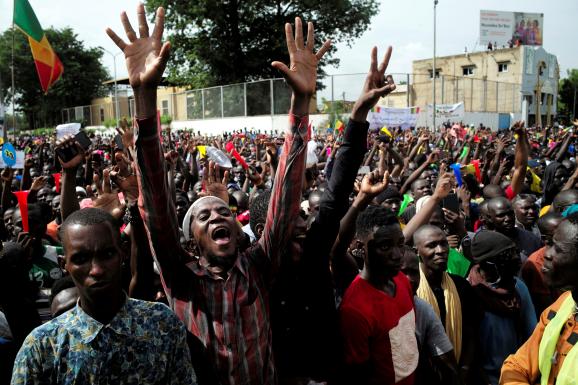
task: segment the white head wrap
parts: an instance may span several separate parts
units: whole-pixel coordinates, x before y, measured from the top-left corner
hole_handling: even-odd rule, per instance
[[[190,225],[191,221],[192,211],[201,204],[201,202],[208,200],[208,199],[217,200],[228,206],[226,202],[219,198],[214,196],[205,196],[198,199],[190,206],[185,215],[182,225],[183,235],[186,241],[189,241],[191,237],[190,232]]]

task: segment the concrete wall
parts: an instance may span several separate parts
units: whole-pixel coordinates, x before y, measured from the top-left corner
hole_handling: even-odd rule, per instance
[[[219,135],[225,132],[230,132],[246,128],[249,130],[259,130],[266,133],[276,132],[281,133],[288,127],[288,115],[279,115],[269,116],[241,117],[228,118],[199,120],[181,121],[172,121],[171,128],[175,130],[183,130],[181,129],[192,130],[195,132],[200,131],[202,135]],[[329,114],[313,114],[309,118],[313,128],[326,127]]]
[[[492,128],[492,130],[497,131],[499,126],[499,118],[500,114],[491,112],[465,112],[463,119],[456,119],[457,122],[461,121],[465,124],[472,124],[477,128],[481,122],[484,126]],[[426,111],[421,111],[418,117],[417,124],[419,126],[432,126],[431,118],[428,118]],[[510,116],[510,123],[514,122],[514,121],[523,119],[521,113],[515,113],[511,114],[507,114]],[[436,121],[436,125],[441,122]]]

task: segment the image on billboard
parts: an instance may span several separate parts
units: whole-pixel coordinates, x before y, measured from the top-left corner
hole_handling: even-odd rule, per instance
[[[502,11],[480,10],[480,44],[484,45],[491,43],[499,47],[502,46],[506,47],[509,46],[526,45],[539,46],[543,44],[543,21],[544,15],[540,13],[506,12]]]

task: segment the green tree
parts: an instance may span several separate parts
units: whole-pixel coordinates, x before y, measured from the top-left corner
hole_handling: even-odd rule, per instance
[[[19,31],[15,31],[14,48],[14,69],[16,94],[15,99],[17,109],[25,114],[30,128],[34,128],[39,125],[45,127],[54,125],[61,122],[61,112],[63,108],[90,104],[92,98],[102,96],[107,92],[102,84],[108,77],[108,73],[101,63],[102,51],[96,48],[86,48],[84,44],[70,28],[56,30],[51,28],[45,30],[47,38],[55,52],[63,63],[64,71],[61,78],[49,89],[46,95],[42,91],[29,45],[26,36]],[[10,101],[12,94],[11,88],[12,30],[10,29],[0,35],[0,77],[3,81],[1,87],[5,102]]]
[[[574,119],[578,117],[573,115],[573,113],[578,113],[578,69],[569,69],[567,73],[567,78],[561,79],[559,84],[558,103],[558,114]]]
[[[301,0],[277,0],[273,1],[257,0],[242,1],[238,0],[219,1],[211,0],[146,0],[146,6],[151,15],[158,6],[165,6],[166,14],[165,28],[169,31],[172,54],[168,67],[168,79],[177,84],[195,87],[228,84],[281,76],[269,64],[274,60],[289,61],[285,41],[284,22],[293,22],[296,16],[300,16],[305,21],[312,21],[315,25],[316,48],[319,48],[326,39],[330,38],[334,43],[338,42],[350,44],[368,28],[372,16],[377,13],[378,5],[377,0],[345,0],[323,1]],[[325,56],[319,67],[320,74],[324,74],[323,67],[338,64],[338,59],[332,57],[335,51],[334,47]]]

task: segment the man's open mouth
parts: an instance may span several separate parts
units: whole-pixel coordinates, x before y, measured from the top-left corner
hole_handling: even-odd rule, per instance
[[[223,226],[219,226],[212,231],[211,235],[211,239],[216,243],[220,245],[225,245],[229,243],[231,238],[231,234],[229,229],[228,228]]]

